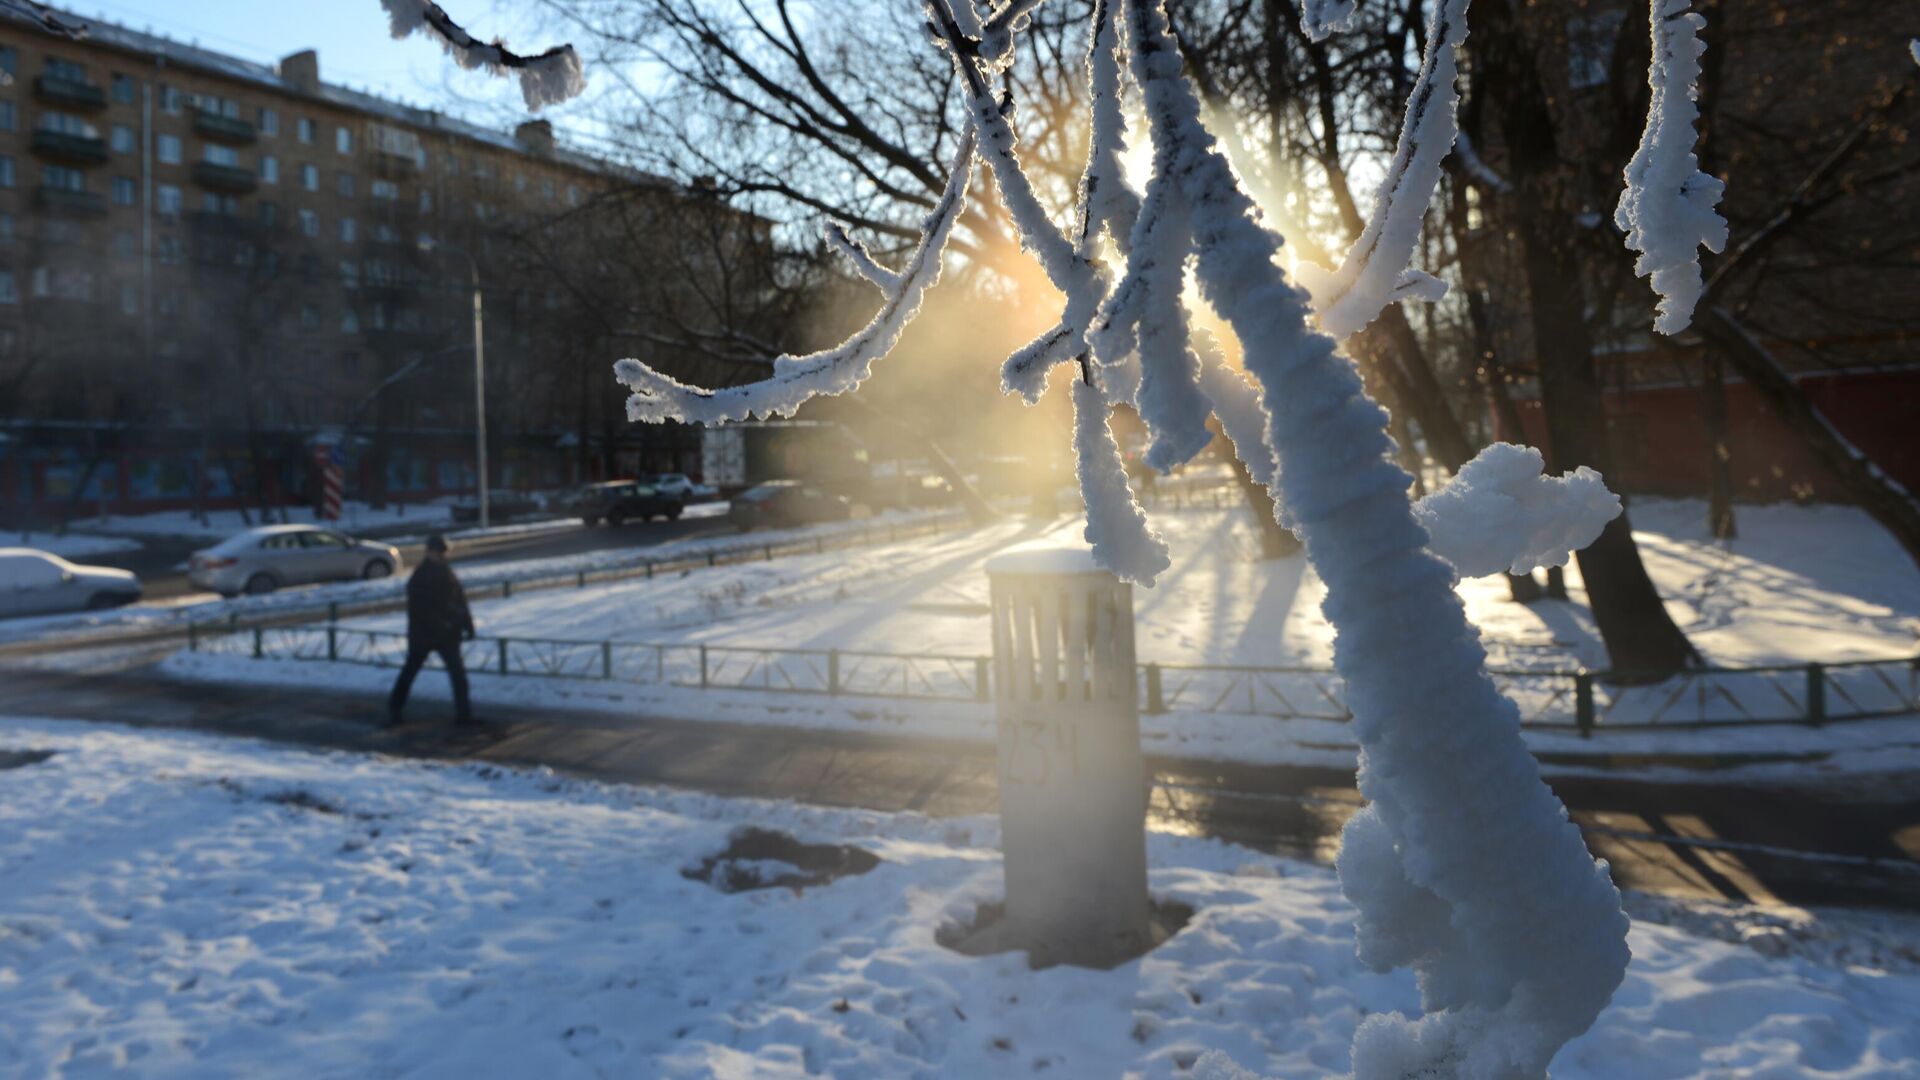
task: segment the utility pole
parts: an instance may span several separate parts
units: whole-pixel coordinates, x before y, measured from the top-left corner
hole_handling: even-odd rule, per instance
[[[476,445],[479,523],[482,530],[490,526],[488,478],[487,439],[485,388],[483,298],[477,264],[469,253],[465,253],[469,263],[472,284],[476,417]]]

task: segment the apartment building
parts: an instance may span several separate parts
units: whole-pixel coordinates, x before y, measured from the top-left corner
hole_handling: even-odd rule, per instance
[[[324,82],[317,54],[299,52],[270,67],[100,22],[79,42],[46,34],[17,16],[0,20],[0,241],[0,507],[41,509],[68,503],[126,508],[303,496],[306,441],[322,430],[351,429],[361,487],[404,498],[471,489],[473,280],[487,297],[489,372],[530,343],[531,304],[510,252],[516,231],[579,206],[612,184],[663,184],[559,145],[541,120],[502,132]],[[495,484],[542,485],[578,478],[582,432],[550,429],[532,416],[496,452]],[[693,446],[685,432],[634,435],[679,463]]]

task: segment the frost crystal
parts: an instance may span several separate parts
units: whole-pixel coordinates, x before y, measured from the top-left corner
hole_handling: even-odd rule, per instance
[[[1626,185],[1615,212],[1615,224],[1626,233],[1626,246],[1640,253],[1635,269],[1638,276],[1649,276],[1660,301],[1654,329],[1671,336],[1687,328],[1704,289],[1697,247],[1720,253],[1729,237],[1726,221],[1714,210],[1724,191],[1723,181],[1699,171],[1694,151],[1700,57],[1705,47],[1698,35],[1706,19],[1688,10],[1691,0],[1650,0],[1652,60],[1649,70],[1651,101],[1640,145],[1625,170]]]

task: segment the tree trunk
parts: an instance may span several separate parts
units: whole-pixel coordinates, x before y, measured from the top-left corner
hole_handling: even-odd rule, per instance
[[[1698,326],[1724,349],[1727,357],[1775,415],[1787,423],[1842,484],[1851,497],[1900,542],[1916,563],[1920,563],[1920,500],[1883,472],[1843,436],[1779,366],[1765,346],[1723,308],[1709,305],[1695,316]]]
[[[1601,386],[1593,358],[1580,256],[1574,246],[1572,181],[1560,159],[1551,112],[1529,42],[1515,23],[1515,11],[1496,3],[1475,12],[1484,16],[1474,35],[1484,58],[1480,74],[1486,87],[1498,87],[1501,124],[1513,173],[1514,197],[1501,201],[1500,210],[1518,234],[1528,289],[1533,342],[1552,462],[1561,471],[1584,465],[1609,475],[1612,465]],[[1617,675],[1628,680],[1659,681],[1699,660],[1696,651],[1668,614],[1640,558],[1625,511],[1608,525],[1595,542],[1577,554],[1591,609]]]
[[[1731,539],[1737,535],[1733,501],[1733,484],[1722,356],[1718,347],[1710,347],[1705,352],[1702,397],[1703,420],[1709,444],[1708,466],[1710,479],[1709,520],[1710,534],[1717,539]]]

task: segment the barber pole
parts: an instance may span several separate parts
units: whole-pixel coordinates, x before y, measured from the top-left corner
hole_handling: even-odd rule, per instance
[[[320,517],[326,520],[337,521],[341,518],[344,486],[344,452],[339,444],[320,443],[314,446],[313,453],[314,465],[321,479],[321,496]]]

